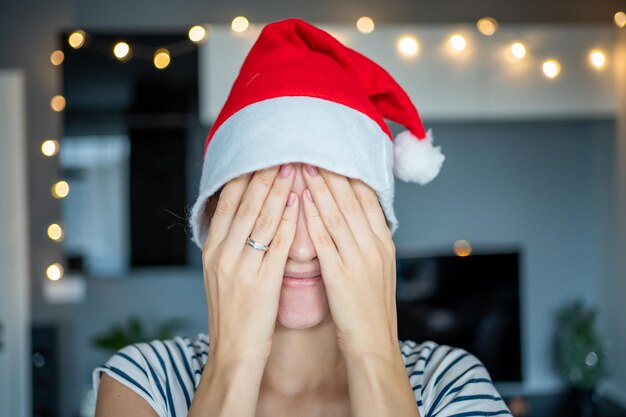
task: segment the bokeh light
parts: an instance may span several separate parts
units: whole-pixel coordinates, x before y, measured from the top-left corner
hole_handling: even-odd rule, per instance
[[[231,26],[232,30],[239,33],[243,32],[248,29],[249,25],[249,23],[248,19],[242,16],[239,16],[234,18],[231,24]]]
[[[409,57],[414,56],[418,54],[420,49],[419,41],[415,37],[411,35],[405,35],[398,40],[397,45],[398,52],[402,55]]]
[[[53,156],[57,154],[59,150],[59,142],[56,140],[52,139],[48,139],[43,142],[41,146],[41,150],[44,155],[49,157]]]
[[[49,238],[52,240],[59,241],[63,239],[64,233],[63,235],[63,230],[59,224],[54,223],[50,225],[49,225],[47,229],[47,233]]]
[[[497,31],[498,27],[498,23],[494,18],[490,17],[486,17],[479,20],[476,25],[478,30],[484,35],[488,36],[492,36]]]
[[[472,253],[472,248],[468,241],[464,240],[458,240],[454,243],[453,248],[456,255],[462,257],[468,256]]]
[[[549,60],[544,61],[542,68],[545,76],[551,79],[555,78],[559,75],[561,71],[561,67],[559,62],[557,60],[553,59],[549,59]]]
[[[47,278],[53,281],[60,280],[58,279],[62,278],[64,273],[63,268],[60,263],[55,263],[47,267],[46,273],[47,277]]]
[[[599,49],[595,49],[590,51],[589,56],[589,60],[593,68],[598,69],[596,70],[601,70],[605,68],[607,63],[607,58],[605,52]]]
[[[449,43],[452,48],[457,51],[463,51],[466,47],[466,41],[465,39],[462,35],[458,34],[453,34],[449,39]]]
[[[367,34],[373,32],[374,28],[375,27],[374,22],[370,17],[365,16],[358,18],[356,25],[357,29],[362,33]]]
[[[57,112],[60,112],[64,110],[66,105],[66,101],[64,97],[61,95],[57,95],[51,98],[50,105],[51,109]]]
[[[77,30],[70,34],[68,38],[68,42],[71,47],[75,49],[78,49],[84,45],[86,36],[85,32],[81,30]]]
[[[113,47],[113,52],[115,56],[118,60],[125,61],[129,59],[130,57],[131,49],[128,43],[122,41],[115,44],[114,49]]]
[[[163,69],[167,67],[170,63],[171,60],[169,51],[165,48],[160,48],[155,52],[153,60],[155,67],[159,69]]]
[[[52,52],[50,56],[50,60],[53,65],[58,66],[62,64],[64,60],[64,53],[60,50],[56,50]]]
[[[206,35],[206,31],[203,26],[197,25],[190,28],[188,34],[190,40],[196,43],[202,42],[205,39]]]
[[[57,198],[57,199],[66,197],[69,193],[69,188],[70,190],[69,184],[65,181],[62,180],[57,182],[52,186],[51,193],[53,197]]]

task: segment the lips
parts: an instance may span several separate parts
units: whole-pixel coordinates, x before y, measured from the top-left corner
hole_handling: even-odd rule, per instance
[[[306,278],[313,278],[317,277],[321,275],[321,272],[318,270],[314,271],[304,272],[286,271],[283,273],[284,277],[291,278],[301,279]]]
[[[317,277],[307,278],[295,278],[284,275],[282,283],[284,287],[303,288],[315,288],[322,283],[322,276],[318,275]]]

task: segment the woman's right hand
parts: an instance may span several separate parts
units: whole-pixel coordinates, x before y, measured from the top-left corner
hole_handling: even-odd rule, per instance
[[[291,164],[287,176],[283,177],[279,172],[284,172],[284,165],[272,167],[243,175],[228,182],[221,191],[202,251],[205,293],[207,298],[209,321],[209,361],[234,363],[248,361],[265,364],[270,355],[272,338],[277,316],[284,270],[290,248],[295,235],[299,201],[297,194],[291,192],[295,168]],[[271,247],[265,252],[253,248],[246,243],[248,237]],[[293,203],[287,207],[288,199]]]

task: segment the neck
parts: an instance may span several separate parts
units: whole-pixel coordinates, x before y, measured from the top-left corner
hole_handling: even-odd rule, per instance
[[[336,397],[342,393],[347,393],[348,382],[345,361],[337,343],[336,329],[329,314],[323,321],[314,327],[303,330],[286,328],[277,322],[272,341],[272,349],[264,373],[261,385],[262,390],[282,396],[293,398],[312,396],[317,397],[327,395]]]

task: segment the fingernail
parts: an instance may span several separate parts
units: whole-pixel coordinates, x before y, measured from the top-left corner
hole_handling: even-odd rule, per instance
[[[312,202],[313,200],[313,198],[309,190],[310,189],[306,189],[305,191],[305,195],[309,200],[310,201]]]
[[[292,166],[291,164],[282,165],[279,174],[280,177],[284,178],[288,177],[291,172],[292,168]]]
[[[314,166],[307,164],[306,168],[308,172],[311,176],[317,176],[319,172],[318,168]]]
[[[291,192],[288,198],[287,205],[289,207],[290,207],[294,204],[296,196],[295,193]]]

